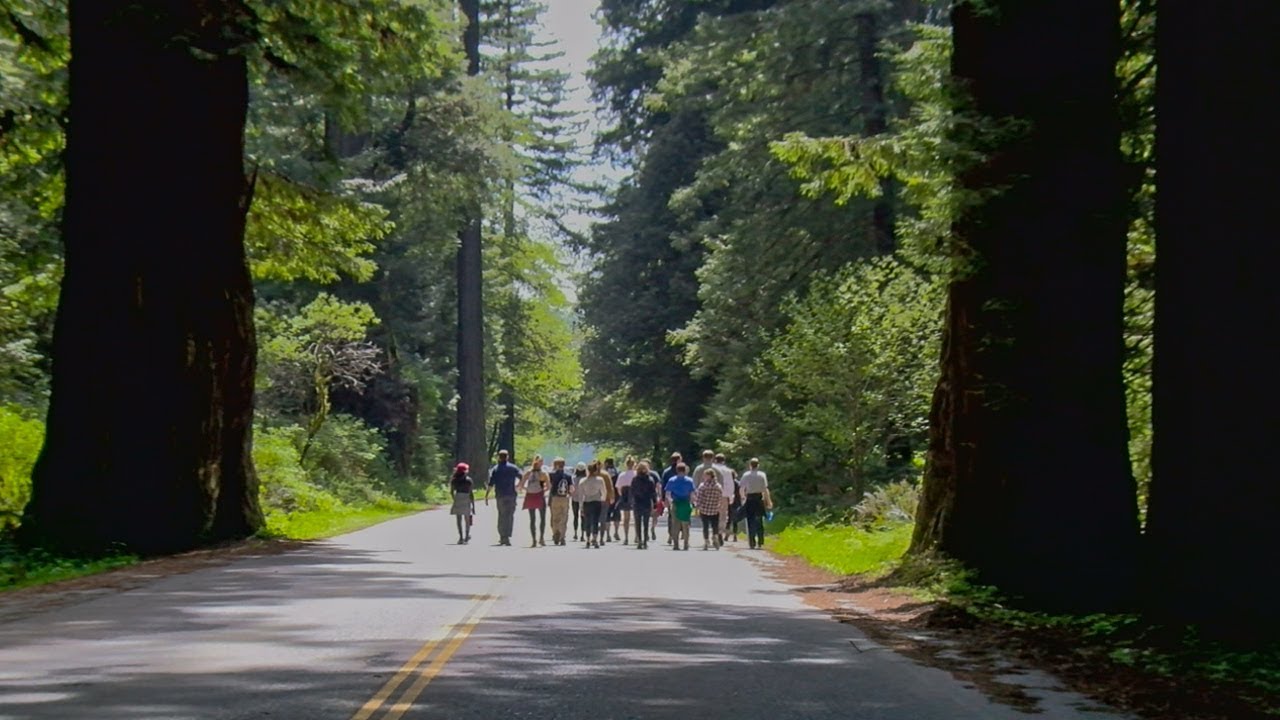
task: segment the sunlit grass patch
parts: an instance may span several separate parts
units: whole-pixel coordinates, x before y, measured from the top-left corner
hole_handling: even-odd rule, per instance
[[[781,554],[801,557],[815,566],[841,574],[858,574],[884,570],[904,554],[910,542],[913,526],[906,522],[870,530],[850,525],[818,525],[800,523],[790,525],[773,536],[770,547]]]
[[[340,506],[335,508],[308,512],[280,513],[268,513],[266,526],[262,534],[267,537],[301,540],[321,539],[341,535],[424,510],[427,506],[423,504],[382,501],[374,505],[361,507]]]

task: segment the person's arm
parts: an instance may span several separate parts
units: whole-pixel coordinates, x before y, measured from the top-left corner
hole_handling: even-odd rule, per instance
[[[492,489],[494,478],[494,473],[497,468],[496,467],[490,469],[484,493],[484,499],[486,506],[489,504],[489,497]]]

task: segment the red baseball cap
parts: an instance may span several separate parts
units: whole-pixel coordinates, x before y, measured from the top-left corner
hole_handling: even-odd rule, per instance
[[[455,471],[468,472],[469,470],[469,465],[464,462],[459,462],[455,467]]]

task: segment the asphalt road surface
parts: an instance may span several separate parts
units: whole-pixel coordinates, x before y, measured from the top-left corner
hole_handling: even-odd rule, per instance
[[[1029,715],[994,702],[947,674],[873,647],[858,631],[809,608],[732,545],[721,551],[672,552],[660,539],[643,551],[616,543],[591,551],[572,541],[567,547],[528,548],[527,518],[518,513],[515,547],[496,547],[493,507],[481,507],[472,544],[458,547],[451,517],[439,510],[412,516],[293,552],[245,559],[151,582],[0,625],[0,718],[136,720],[163,718],[415,719],[488,720],[519,718],[602,720],[652,718],[980,720],[1025,719]],[[1042,699],[1037,719],[1118,718],[1095,710],[1083,698],[1050,690],[1034,690]]]

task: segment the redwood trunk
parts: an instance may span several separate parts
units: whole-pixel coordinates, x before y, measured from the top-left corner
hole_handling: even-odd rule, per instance
[[[1275,205],[1275,169],[1280,163],[1273,108],[1280,83],[1274,40],[1280,32],[1280,5],[1237,0],[1209,3],[1161,3],[1157,35],[1157,147],[1158,191],[1156,225],[1159,241],[1155,326],[1153,479],[1150,492],[1147,565],[1153,570],[1152,604],[1175,619],[1205,624],[1212,631],[1237,638],[1275,639],[1280,633],[1274,616],[1280,600],[1276,561],[1280,553],[1274,513],[1280,508],[1280,484],[1274,476],[1274,449],[1280,433],[1280,388],[1274,380],[1280,357],[1274,331],[1280,316],[1280,294],[1274,280],[1280,253],[1280,234],[1268,210]]]
[[[66,155],[67,188],[63,224],[66,266],[55,329],[52,393],[45,446],[34,473],[34,493],[22,526],[28,541],[91,552],[117,546],[145,553],[175,552],[204,542],[252,534],[261,524],[257,482],[251,459],[254,364],[253,293],[244,255],[243,236],[249,193],[242,165],[244,125],[248,94],[239,2],[167,0],[72,0],[71,9],[70,111]]]
[[[953,76],[968,88],[975,113],[997,121],[1018,123],[978,144],[988,159],[962,174],[961,184],[970,191],[999,192],[964,214],[955,225],[958,275],[951,285],[939,383],[931,423],[931,461],[914,549],[937,548],[973,566],[987,579],[1036,606],[1065,609],[1113,607],[1127,601],[1137,539],[1135,487],[1129,462],[1123,380],[1123,297],[1126,255],[1125,198],[1114,70],[1119,48],[1118,4],[1110,0],[986,0],[960,3],[954,11]]]
[[[460,236],[456,264],[458,295],[457,359],[458,367],[458,392],[456,442],[456,460],[470,463],[473,476],[482,482],[487,481],[488,461],[485,413],[483,283],[483,268],[481,216],[478,202]],[[480,70],[479,36],[480,11],[479,0],[462,0],[461,7],[468,21],[464,33],[464,43],[469,63],[469,75],[477,75]]]

